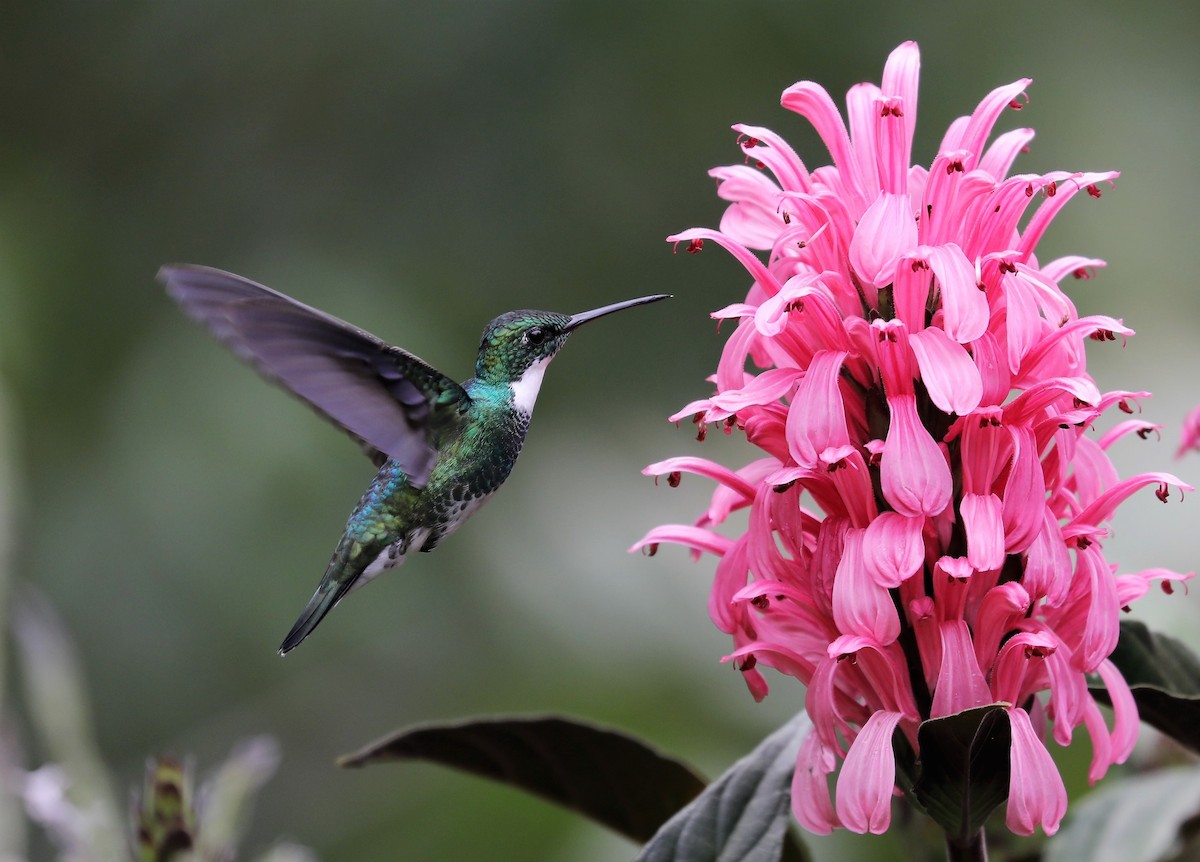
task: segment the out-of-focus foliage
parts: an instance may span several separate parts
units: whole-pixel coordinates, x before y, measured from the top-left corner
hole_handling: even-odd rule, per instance
[[[707,317],[745,283],[737,263],[673,256],[661,237],[718,215],[705,171],[735,155],[730,122],[762,123],[790,136],[810,165],[826,161],[816,137],[778,107],[778,92],[800,78],[819,78],[833,93],[877,76],[886,53],[903,39],[919,39],[924,60],[920,129],[942,129],[988,86],[1031,74],[1032,102],[1006,123],[1036,125],[1038,136],[1016,169],[1120,168],[1118,187],[1054,225],[1044,254],[1094,253],[1110,266],[1072,291],[1082,313],[1101,308],[1140,332],[1127,346],[1097,345],[1089,366],[1106,389],[1154,387],[1145,411],[1168,428],[1162,443],[1127,444],[1114,454],[1124,475],[1166,466],[1183,413],[1199,399],[1192,216],[1200,70],[1193,43],[1200,12],[1184,5],[1140,8],[1114,1],[992,5],[799,2],[581,2],[246,4],[227,0],[105,3],[22,2],[7,5],[0,37],[0,403],[7,442],[0,450],[0,533],[12,535],[0,579],[33,582],[59,611],[81,652],[98,750],[117,788],[137,785],[148,753],[186,750],[210,764],[249,734],[271,732],[284,752],[277,778],[264,788],[245,846],[261,848],[283,835],[341,862],[392,858],[629,859],[632,846],[549,806],[462,776],[417,766],[405,783],[383,770],[337,771],[333,757],[402,724],[494,712],[566,711],[631,731],[717,775],[800,706],[781,690],[756,706],[721,657],[728,645],[706,620],[707,567],[666,552],[648,561],[623,550],[651,524],[692,514],[708,491],[700,481],[656,488],[637,471],[681,446],[665,415],[703,393],[720,344]],[[674,292],[674,301],[579,332],[548,374],[526,452],[501,497],[442,547],[351,596],[303,647],[282,661],[273,649],[312,589],[371,468],[350,443],[231,359],[162,297],[152,276],[167,261],[203,262],[248,275],[402,344],[452,375],[467,376],[482,324],[507,308],[544,307],[570,312],[647,292]],[[1110,554],[1126,567],[1194,568],[1194,506],[1161,507],[1152,499],[1123,509]],[[26,769],[53,758],[9,681],[0,744]],[[893,839],[812,840],[816,858],[899,858]],[[1196,603],[1175,597],[1154,627],[1186,636]],[[1072,794],[1085,788],[1086,749],[1064,767]],[[711,434],[702,451],[719,459],[732,442]],[[12,810],[0,793],[0,854]],[[930,161],[938,142],[918,135],[915,151]]]

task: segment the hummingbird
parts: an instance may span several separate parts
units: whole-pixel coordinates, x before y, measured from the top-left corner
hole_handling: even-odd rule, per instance
[[[492,320],[483,331],[473,377],[460,384],[414,355],[341,320],[241,276],[199,265],[168,265],[159,270],[158,279],[183,310],[267,378],[285,388],[355,439],[379,470],[349,517],[319,585],[278,649],[281,656],[298,646],[346,594],[401,563],[414,551],[431,552],[499,489],[510,473],[522,447],[546,367],[577,327],[614,312],[670,298],[664,294],[640,297],[572,315],[536,310],[509,311]]]

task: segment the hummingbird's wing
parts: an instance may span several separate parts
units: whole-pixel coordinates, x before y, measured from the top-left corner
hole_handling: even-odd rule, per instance
[[[389,456],[400,464],[415,487],[424,486],[437,454],[430,437],[431,427],[454,421],[471,400],[462,387],[417,357],[343,321],[250,280],[216,269],[192,265],[175,265],[162,267],[157,277],[189,316],[204,324],[219,339],[268,378],[285,387],[360,442],[378,466]]]

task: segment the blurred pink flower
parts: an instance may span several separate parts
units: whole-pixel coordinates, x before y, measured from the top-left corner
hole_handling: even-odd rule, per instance
[[[673,542],[718,557],[709,608],[714,623],[734,639],[730,657],[757,699],[767,694],[763,665],[802,681],[814,730],[801,747],[793,789],[794,815],[810,831],[887,829],[896,773],[889,740],[897,727],[916,749],[919,722],[993,702],[1005,704],[1012,730],[1008,827],[1021,834],[1055,831],[1066,809],[1066,793],[1039,731],[1052,719],[1054,739],[1064,746],[1081,723],[1093,739],[1092,781],[1129,755],[1137,734],[1137,711],[1122,676],[1107,659],[1117,641],[1119,611],[1156,580],[1189,577],[1161,569],[1119,576],[1103,554],[1109,519],[1126,496],[1149,485],[1165,503],[1170,486],[1188,488],[1166,472],[1120,480],[1105,453],[1110,444],[1154,426],[1131,419],[1096,439],[1087,434],[1104,412],[1148,396],[1147,392],[1101,392],[1086,371],[1085,338],[1104,343],[1133,334],[1119,319],[1079,315],[1059,283],[1103,266],[1098,259],[1070,256],[1041,264],[1034,249],[1057,212],[1080,191],[1097,198],[1116,172],[1008,174],[1034,132],[1020,128],[989,139],[1003,111],[1022,108],[1027,78],[994,90],[970,114],[952,122],[930,167],[912,166],[919,60],[917,45],[905,42],[890,55],[880,85],[858,84],[847,95],[849,129],[824,88],[804,81],[785,90],[781,104],[812,122],[834,162],[811,171],[783,139],[765,128],[735,125],[748,164],[713,169],[720,197],[729,202],[718,230],[694,228],[668,238],[696,253],[707,241],[720,245],[746,267],[753,281],[746,297],[713,315],[736,323],[717,366],[714,395],[688,405],[671,419],[740,430],[764,455],[737,471],[694,457],[672,458],[646,468],[649,475],[700,474],[718,483],[709,507],[694,524],[656,526],[634,548]],[[1113,728],[1106,726],[1084,679],[1099,672],[1115,704]],[[732,511],[748,509],[748,528],[733,537],[715,531]],[[840,760],[835,803],[829,789]]]
[[[1190,412],[1184,421],[1182,437],[1176,457],[1181,457],[1189,451],[1194,450],[1200,451],[1200,405]]]

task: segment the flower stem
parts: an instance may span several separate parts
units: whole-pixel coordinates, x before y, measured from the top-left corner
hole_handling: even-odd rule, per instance
[[[946,854],[947,862],[987,862],[988,858],[986,840],[984,831],[982,829],[965,843],[959,843],[953,836],[946,834]]]

